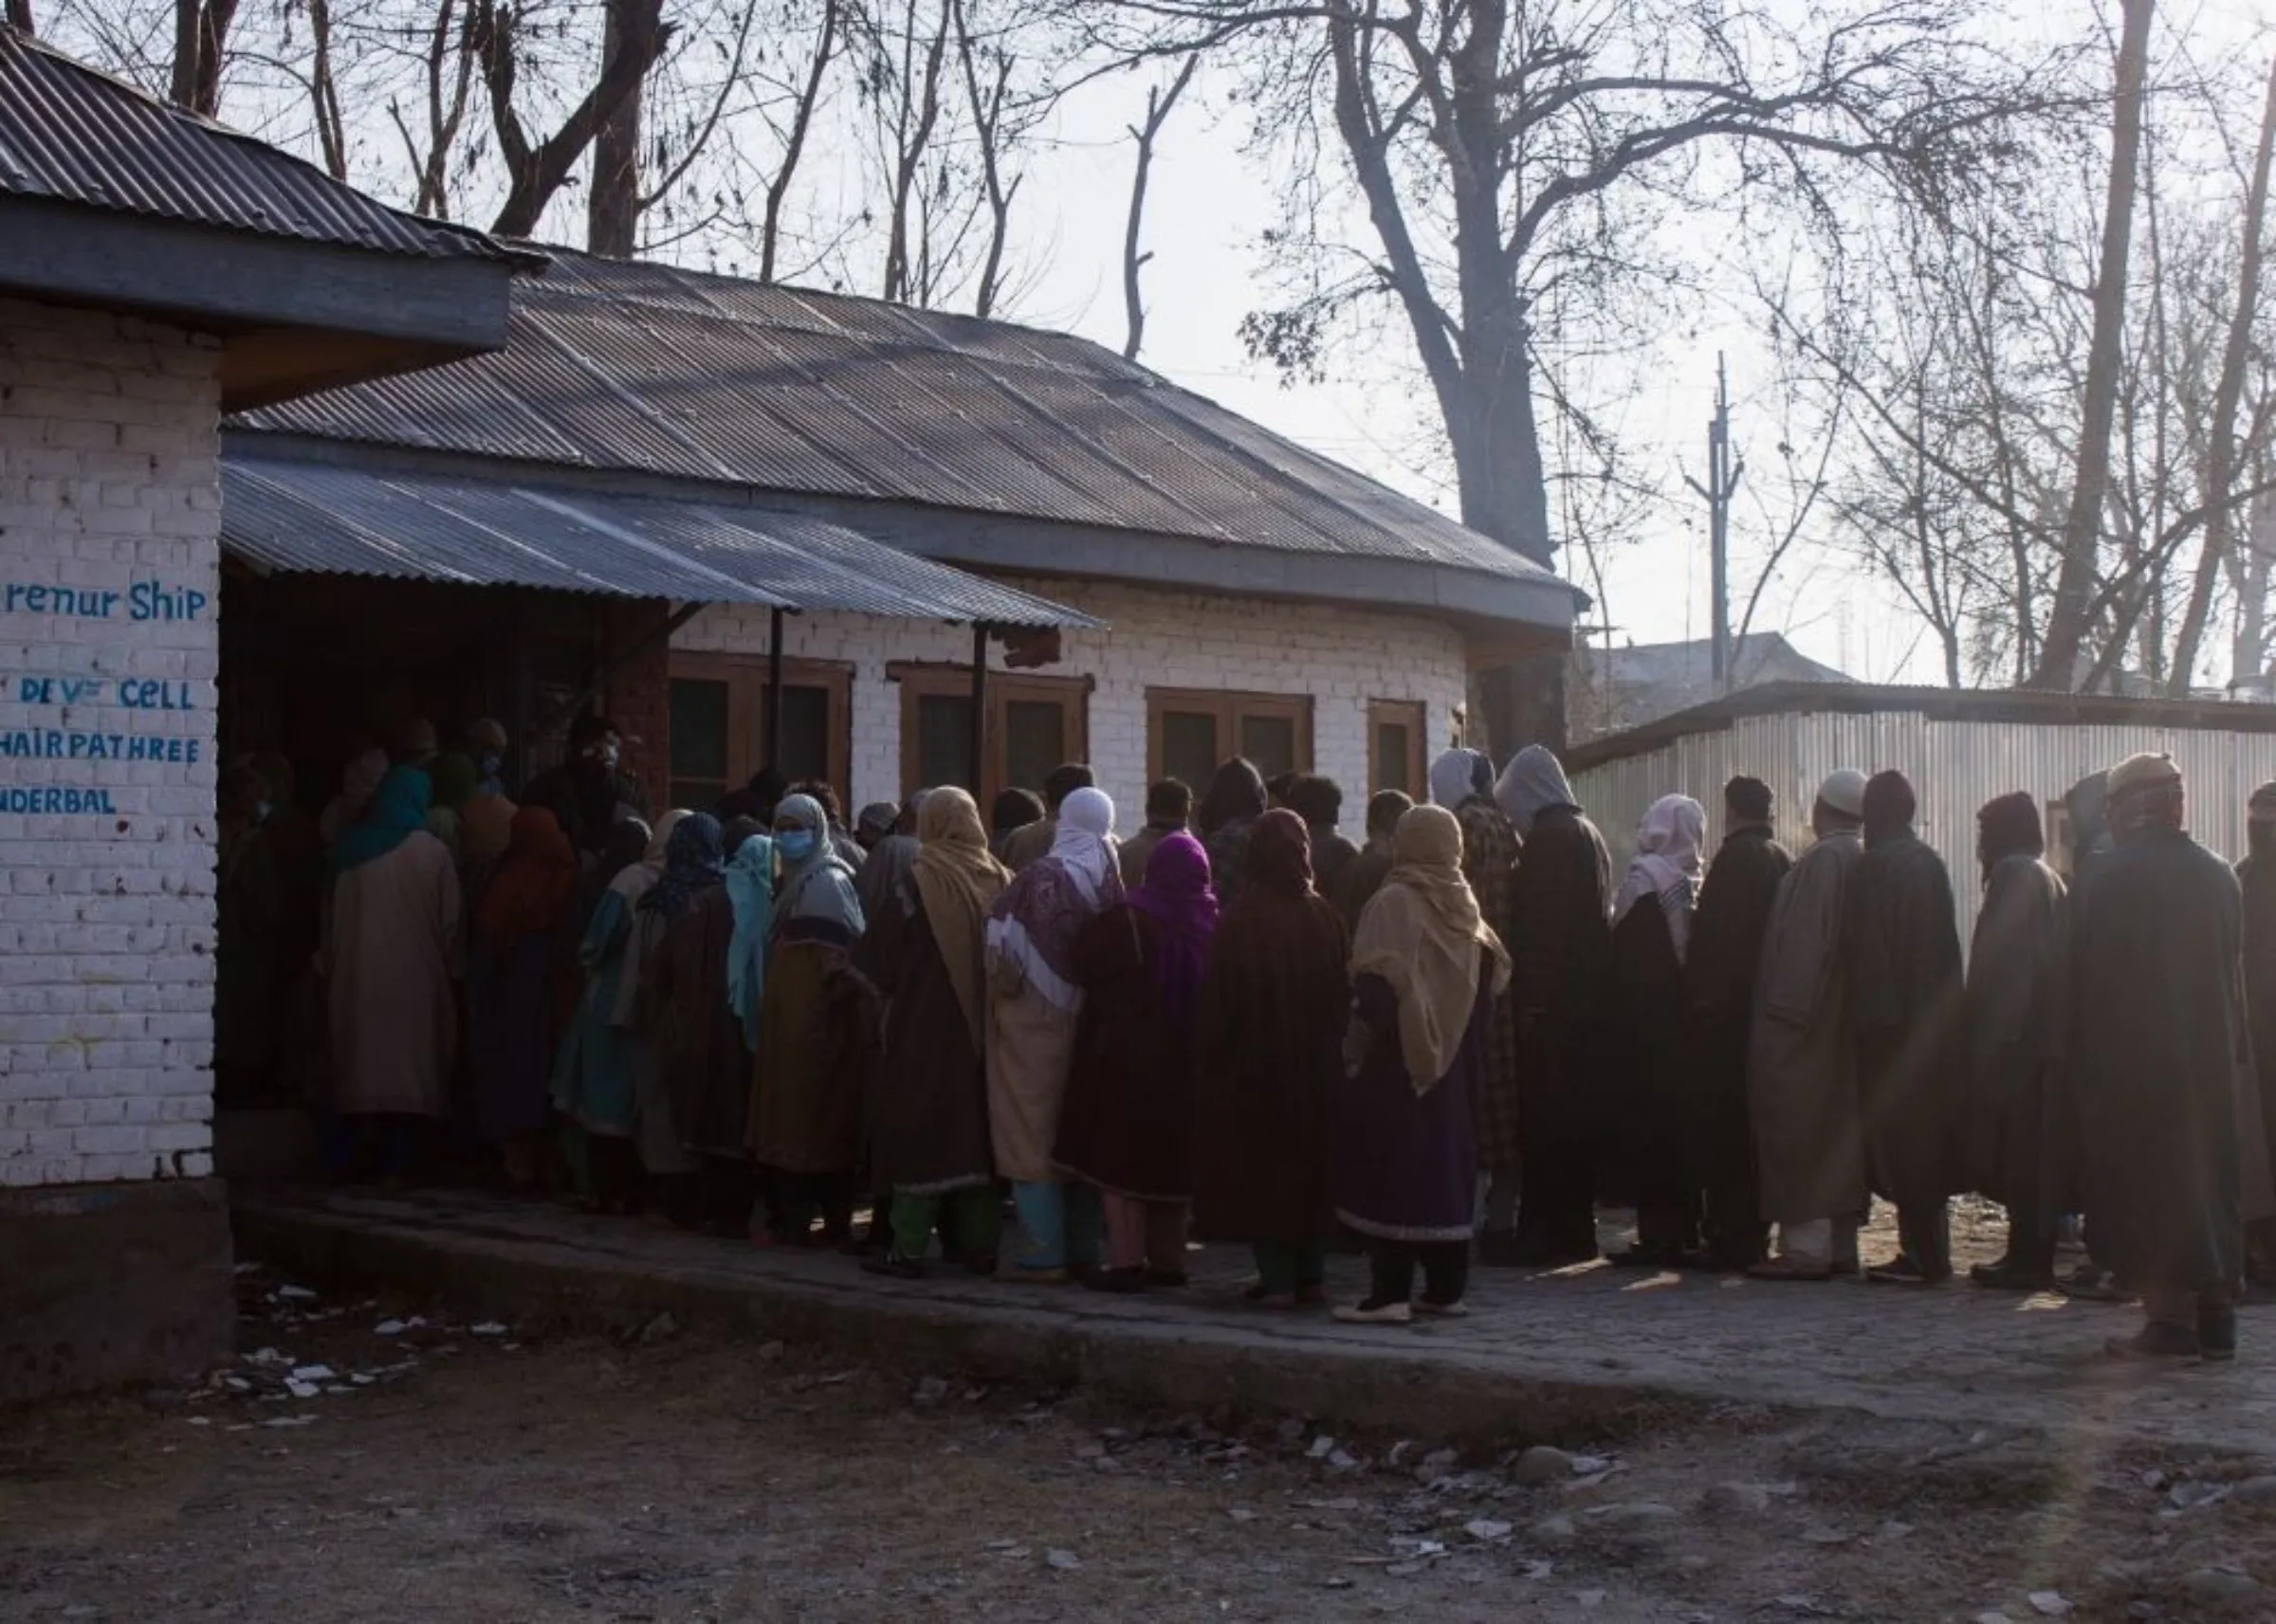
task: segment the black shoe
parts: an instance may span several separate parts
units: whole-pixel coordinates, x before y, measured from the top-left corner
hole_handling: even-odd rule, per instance
[[[1137,1294],[1147,1289],[1147,1283],[1145,1270],[1138,1268],[1097,1268],[1081,1277],[1081,1282],[1088,1289],[1111,1294]]]
[[[2226,1362],[2234,1359],[2236,1349],[2236,1318],[2233,1308],[2199,1306],[2196,1326],[2200,1356],[2207,1362]]]
[[[1148,1268],[1144,1271],[1145,1284],[1150,1288],[1176,1289],[1185,1287],[1190,1281],[1187,1272],[1182,1269],[1167,1269]]]
[[[2115,1359],[2135,1362],[2200,1359],[2205,1352],[2193,1328],[2163,1322],[2151,1322],[2134,1337],[2109,1339],[2105,1344],[2106,1351]],[[2233,1325],[2230,1329],[2230,1353],[2233,1353]]]
[[[866,1257],[860,1262],[863,1272],[904,1280],[923,1280],[928,1278],[929,1268],[924,1261],[902,1256],[895,1252],[889,1251]]]

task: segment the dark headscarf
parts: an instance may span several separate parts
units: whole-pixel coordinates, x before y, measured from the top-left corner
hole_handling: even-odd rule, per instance
[[[752,835],[765,833],[767,827],[753,815],[737,815],[724,821],[723,848],[725,860],[731,862],[743,846]]]
[[[435,756],[429,764],[428,769],[432,788],[431,808],[456,812],[472,798],[479,781],[479,771],[474,761],[464,754],[450,752]]]
[[[391,853],[413,834],[421,830],[431,804],[431,784],[424,770],[406,764],[388,768],[356,823],[340,836],[334,848],[331,867],[337,875]]]
[[[674,919],[700,893],[724,882],[724,833],[718,821],[707,813],[690,812],[672,831],[667,843],[664,873],[640,900],[640,910],[656,912],[665,921]]]
[[[1917,813],[1917,798],[1913,788],[1901,774],[1894,771],[1883,771],[1874,775],[1867,782],[1863,794],[1863,814],[1864,836],[1867,845],[1908,830]]]
[[[1264,780],[1257,768],[1245,758],[1236,757],[1222,763],[1217,770],[1197,814],[1197,828],[1204,838],[1238,821],[1260,817],[1267,810],[1268,799]]]
[[[1148,855],[1142,884],[1129,894],[1130,906],[1155,920],[1163,928],[1150,967],[1166,1013],[1181,1023],[1193,1015],[1219,921],[1219,906],[1204,848],[1192,835],[1181,830],[1166,834]]]
[[[1734,816],[1753,824],[1769,824],[1773,818],[1774,795],[1768,784],[1758,778],[1741,775],[1729,779],[1724,790],[1725,806]]]
[[[2046,848],[2038,803],[2028,792],[2015,792],[1990,800],[1978,812],[1979,836],[1978,848],[1985,878],[2001,860],[2018,854],[2040,856]]]
[[[1247,849],[1250,881],[1257,886],[1285,897],[1300,897],[1313,889],[1310,832],[1300,817],[1287,809],[1272,809],[1259,817],[1250,834]]]

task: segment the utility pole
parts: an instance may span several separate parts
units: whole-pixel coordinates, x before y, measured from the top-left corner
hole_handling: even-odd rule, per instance
[[[1709,457],[1707,484],[1686,475],[1686,483],[1708,502],[1710,507],[1712,678],[1717,695],[1728,692],[1733,674],[1730,632],[1728,521],[1730,503],[1744,469],[1743,457],[1734,458],[1730,439],[1730,415],[1724,356],[1718,351],[1716,411],[1708,425]]]

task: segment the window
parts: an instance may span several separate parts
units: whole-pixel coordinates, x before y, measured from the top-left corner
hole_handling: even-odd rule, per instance
[[[1088,759],[1088,678],[1045,677],[990,671],[984,687],[988,711],[979,798],[984,810],[993,796],[1009,786],[1039,791],[1047,775],[1061,763]],[[902,795],[923,787],[950,784],[968,787],[971,731],[971,675],[968,667],[913,663],[888,666],[888,675],[902,687]]]
[[[1421,703],[1375,701],[1368,705],[1369,794],[1389,790],[1402,792],[1419,801],[1425,798],[1427,710]]]
[[[1247,757],[1267,780],[1281,773],[1310,771],[1312,758],[1312,702],[1308,696],[1278,696],[1148,688],[1148,770],[1151,779],[1177,776],[1200,793],[1204,792],[1220,764],[1234,754]]]
[[[670,658],[670,731],[671,806],[708,809],[767,764],[766,739],[768,663],[764,656],[673,653]],[[791,781],[819,778],[835,786],[842,803],[849,795],[851,667],[821,662],[785,660],[781,749],[776,766]]]

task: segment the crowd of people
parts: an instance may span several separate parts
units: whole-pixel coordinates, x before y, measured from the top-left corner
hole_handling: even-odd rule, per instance
[[[1335,1315],[1367,1324],[1462,1313],[1472,1266],[1554,1268],[1597,1260],[1600,1207],[1633,1207],[1637,1235],[1614,1264],[1930,1286],[1951,1279],[1950,1198],[1981,1191],[2008,1211],[2007,1255],[1970,1271],[1979,1286],[2142,1298],[2146,1325],[2111,1348],[2126,1358],[2228,1358],[2245,1283],[2276,1262],[2276,1190],[2257,1054],[2276,1069],[2276,785],[2251,797],[2252,855],[2234,871],[2185,833],[2185,789],[2169,757],[2129,757],[2076,812],[2071,884],[2047,864],[2037,801],[2010,794],[1979,812],[1981,908],[1964,972],[1951,875],[1916,830],[1915,793],[1900,773],[1835,772],[1819,787],[1799,857],[1776,841],[1770,788],[1743,776],[1723,787],[1724,839],[1709,864],[1704,808],[1681,794],[1654,802],[1619,865],[1550,750],[1531,745],[1503,766],[1458,746],[1430,764],[1427,800],[1376,794],[1355,844],[1334,782],[1226,760],[1201,794],[1172,778],[1150,788],[1142,827],[1118,839],[1115,808],[1079,762],[981,809],[954,786],[864,809],[849,829],[830,787],[760,776],[715,809],[649,812],[605,718],[576,724],[567,762],[508,794],[504,729],[477,721],[450,753],[425,723],[351,761],[336,797],[310,817],[283,757],[245,758],[220,780],[219,1075],[294,1077],[321,1104],[335,1174],[403,1177],[429,1122],[470,1136],[508,1185],[767,1245],[847,1247],[877,1273],[918,1280],[945,1268],[1129,1293],[1183,1286],[1191,1239],[1251,1247],[1257,1305],[1325,1305],[1327,1252],[1356,1239],[1371,1259],[1369,1290]],[[1863,1268],[1858,1232],[1875,1195],[1897,1208],[1899,1253]],[[2057,1280],[2057,1231],[2083,1221],[2088,1261]]]

